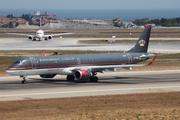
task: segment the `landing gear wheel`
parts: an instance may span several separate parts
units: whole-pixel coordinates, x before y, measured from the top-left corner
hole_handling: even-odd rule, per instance
[[[98,82],[98,78],[99,77],[95,76],[90,78],[90,82]]]
[[[23,81],[20,83],[25,84],[28,82],[26,80],[21,80]]]
[[[75,79],[76,78],[72,75],[67,75],[67,78],[66,76],[67,81],[74,81]]]
[[[19,77],[23,77],[23,79],[21,83],[24,84],[28,83],[27,82],[26,80],[27,76],[21,76]]]
[[[36,40],[35,36],[32,40],[32,41],[36,41]]]

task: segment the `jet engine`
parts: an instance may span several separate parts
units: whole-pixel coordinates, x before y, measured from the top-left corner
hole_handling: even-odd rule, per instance
[[[42,77],[40,78],[53,78],[58,74],[43,74],[38,76]]]
[[[88,70],[78,70],[76,71],[75,71],[74,75],[76,79],[81,80],[89,79],[92,75],[92,72]]]
[[[29,34],[28,39],[32,40],[34,38],[30,35]]]
[[[48,36],[48,39],[53,39],[53,37],[52,36]]]
[[[45,40],[53,39],[54,38],[50,35],[51,36],[47,36],[46,35]]]

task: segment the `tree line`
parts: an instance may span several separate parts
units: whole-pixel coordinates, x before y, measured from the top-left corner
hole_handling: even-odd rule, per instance
[[[165,18],[157,19],[151,19],[147,18],[141,19],[136,19],[133,23],[140,26],[141,25],[151,24],[155,24],[156,26],[171,27],[180,27],[180,17],[176,18],[168,19]]]
[[[30,26],[31,25],[33,24],[32,17],[30,14],[23,14],[22,16],[18,17],[16,17],[12,14],[8,14],[6,17],[10,19],[16,18],[20,18],[24,19],[29,22]],[[19,26],[19,23],[18,22],[14,23],[13,22],[9,22],[9,23],[1,25],[0,27],[5,28],[13,28]]]

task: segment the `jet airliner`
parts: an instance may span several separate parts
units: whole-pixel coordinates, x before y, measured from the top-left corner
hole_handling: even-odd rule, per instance
[[[65,33],[53,34],[45,35],[44,32],[46,31],[42,30],[41,21],[40,19],[40,29],[36,31],[35,35],[26,34],[18,33],[6,33],[6,30],[5,33],[8,34],[16,35],[23,36],[27,36],[28,38],[29,39],[33,41],[36,41],[38,39],[40,41],[44,39],[44,40],[48,40],[53,39],[53,36],[65,35],[74,34],[72,33]]]
[[[123,68],[131,70],[131,67],[138,66],[143,66],[147,64],[138,63],[144,61],[152,57],[153,57],[152,61],[147,65],[151,65],[157,57],[153,54],[151,54],[147,53],[149,43],[149,39],[152,26],[149,24],[147,25],[146,25],[144,30],[137,42],[133,48],[126,52],[116,53],[107,53],[89,54],[85,54],[63,55],[42,56],[24,57],[18,59],[14,62],[6,69],[6,73],[23,77],[22,83],[26,83],[26,77],[29,75],[40,75],[40,77],[45,78],[52,78],[59,74],[60,75],[66,75],[67,77],[66,76],[67,81],[82,80],[90,80],[90,82],[98,82],[98,80],[97,73],[101,73],[105,71],[105,70],[109,70],[114,71],[119,68]]]

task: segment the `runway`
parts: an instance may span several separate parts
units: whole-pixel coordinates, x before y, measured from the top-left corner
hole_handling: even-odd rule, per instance
[[[65,78],[67,77],[65,76],[56,76],[55,78],[51,79],[43,79],[38,76],[28,76],[28,83],[26,84],[21,84],[21,80],[22,79],[17,76],[12,76],[0,77],[0,101],[11,100],[25,100],[29,99],[52,98],[72,97],[83,96],[101,95],[122,94],[135,93],[156,92],[179,91],[180,89],[180,70],[169,70],[165,71],[141,71],[113,72],[109,72],[102,74],[98,74],[99,79],[99,83],[92,83],[88,81],[83,81],[67,82]]]
[[[131,43],[125,44],[126,43],[122,44],[77,44],[77,41],[80,40],[93,40],[95,39],[100,40],[104,38],[55,38],[51,40],[47,41],[43,41],[37,42],[39,41],[33,41],[29,40],[26,38],[0,38],[0,42],[1,42],[0,46],[0,50],[102,50],[107,51],[111,50],[122,51],[126,51],[130,49],[135,45],[136,41],[139,38],[116,38],[118,39],[122,39],[122,40],[126,39],[130,39],[135,40],[134,44]],[[161,53],[179,53],[180,51],[180,43],[173,42],[161,43],[151,43],[151,41],[150,40],[149,48],[148,52]],[[150,38],[152,39],[169,40],[166,38]],[[173,38],[173,40],[180,40],[179,38]],[[111,39],[113,38],[109,38],[110,40]],[[108,38],[105,38],[106,39],[108,39]]]
[[[28,84],[21,84],[22,79],[17,76],[0,77],[0,101],[9,100],[23,100],[28,99],[51,98],[72,97],[81,96],[102,95],[117,94],[138,93],[153,92],[180,91],[180,70],[175,70],[171,71],[152,71],[116,72],[112,73],[98,74],[99,79],[99,83],[91,83],[88,81],[84,81],[66,82],[66,76],[57,76],[52,79],[43,79],[38,76],[28,76]],[[102,44],[98,45],[90,44],[77,44],[77,41],[80,40],[79,38],[56,38],[52,40],[48,41],[35,42],[28,40],[25,38],[0,38],[0,50],[61,50],[107,50],[105,51],[112,50],[123,50],[125,51],[130,49],[136,44]],[[152,52],[175,53],[180,52],[179,43],[171,42],[173,43],[152,43],[150,42],[148,51]],[[83,40],[90,40],[90,38],[80,38]],[[91,38],[93,40],[96,38]],[[102,39],[101,37],[97,39]]]

